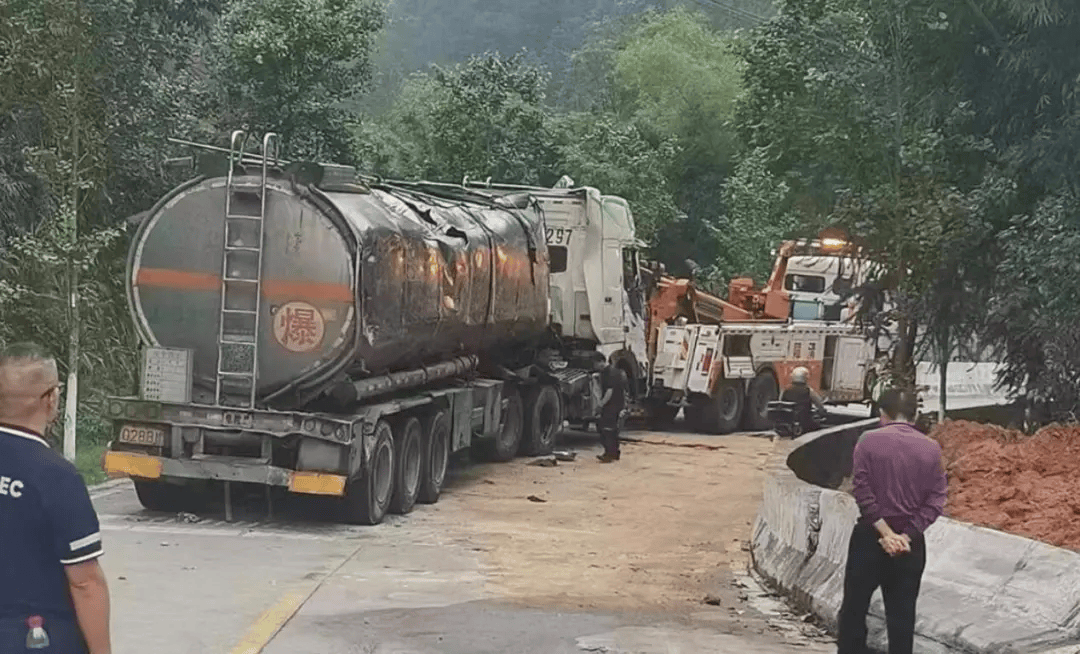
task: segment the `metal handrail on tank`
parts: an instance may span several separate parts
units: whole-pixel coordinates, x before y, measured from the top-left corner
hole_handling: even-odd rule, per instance
[[[230,139],[229,160],[229,168],[227,173],[226,192],[226,200],[225,215],[229,216],[231,212],[231,193],[235,164],[241,164],[248,136],[244,130],[234,130],[231,135]],[[236,147],[237,139],[243,137],[239,148]]]
[[[277,133],[267,132],[264,136],[262,146],[262,172],[260,186],[259,246],[256,255],[255,286],[255,304],[254,329],[249,404],[252,408],[255,406],[259,373],[259,350],[258,345],[260,333],[262,308],[262,257],[265,249],[266,233],[265,222],[267,199],[268,162],[271,143],[273,144],[274,162],[276,168],[280,147],[280,139]]]

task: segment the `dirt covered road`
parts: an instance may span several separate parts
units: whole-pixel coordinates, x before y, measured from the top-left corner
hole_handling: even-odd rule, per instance
[[[459,523],[460,537],[482,552],[494,570],[494,581],[508,597],[530,605],[605,610],[684,612],[699,610],[703,596],[725,585],[718,580],[735,565],[745,570],[753,519],[761,499],[763,464],[773,445],[769,438],[741,435],[718,438],[638,432],[632,436],[645,442],[624,442],[621,462],[601,465],[587,436],[569,444],[583,445],[575,461],[546,468],[526,459],[496,466],[475,466],[466,470],[433,512],[453,514]]]

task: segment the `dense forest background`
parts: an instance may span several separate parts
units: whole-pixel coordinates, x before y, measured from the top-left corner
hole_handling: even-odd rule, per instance
[[[629,199],[651,256],[683,275],[693,259],[704,282],[720,285],[737,274],[763,278],[778,241],[836,225],[856,236],[889,274],[866,292],[891,289],[909,345],[899,356],[943,360],[966,355],[966,343],[985,344],[1006,364],[1002,380],[1010,389],[1074,406],[1080,362],[1077,296],[1080,286],[1077,160],[1080,147],[1080,6],[1068,0],[604,0],[535,2],[496,0],[0,0],[0,342],[33,338],[81,366],[81,438],[99,439],[98,408],[104,394],[134,390],[136,351],[122,284],[130,218],[176,184],[159,162],[180,153],[165,138],[175,136],[223,145],[234,127],[280,132],[289,157],[355,164],[367,174],[458,182],[464,177],[546,185],[563,175]]]

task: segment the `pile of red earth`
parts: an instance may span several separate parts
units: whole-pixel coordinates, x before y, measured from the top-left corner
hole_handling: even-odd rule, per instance
[[[935,427],[931,434],[942,446],[949,479],[949,494],[945,513],[951,518],[1042,541],[1059,547],[1080,550],[1080,426],[1049,425],[1032,436],[995,426],[965,421],[946,421]]]

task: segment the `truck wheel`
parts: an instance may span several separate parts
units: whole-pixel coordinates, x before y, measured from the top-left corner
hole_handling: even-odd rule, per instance
[[[416,502],[420,485],[422,457],[422,429],[420,421],[415,417],[408,417],[399,423],[395,436],[395,469],[393,489],[390,506],[390,512],[402,515],[411,512]]]
[[[672,428],[676,417],[680,409],[680,406],[673,406],[665,404],[654,404],[649,407],[649,423],[652,429],[657,430],[668,430]]]
[[[697,432],[706,431],[704,413],[705,415],[705,405],[708,401],[708,397],[700,399],[695,397],[690,399],[689,403],[684,407],[684,422],[686,431]]]
[[[752,431],[767,431],[771,429],[772,425],[768,415],[768,407],[769,403],[778,399],[779,393],[777,381],[773,373],[769,369],[759,373],[751,383],[749,389],[745,418],[746,428]]]
[[[153,511],[176,513],[184,510],[193,505],[191,498],[185,497],[185,488],[179,486],[158,481],[146,481],[134,480],[135,491],[139,501],[144,508]]]
[[[540,456],[550,454],[554,449],[556,437],[562,427],[562,413],[561,400],[556,389],[549,385],[542,385],[530,391],[526,405],[528,409],[525,434],[522,443],[522,453],[528,456]]]
[[[438,501],[445,481],[448,466],[451,447],[450,438],[450,421],[447,410],[439,409],[426,422],[425,437],[423,443],[423,454],[418,502],[428,504],[432,504]]]
[[[744,406],[744,392],[742,380],[724,380],[719,381],[712,396],[707,403],[703,403],[701,420],[704,431],[714,434],[725,434],[733,432],[738,429]]]
[[[395,462],[393,437],[391,428],[383,419],[376,424],[375,433],[375,441],[366,469],[361,472],[347,484],[343,505],[344,520],[352,524],[375,525],[382,521],[388,509],[392,497]]]
[[[486,441],[483,446],[483,455],[489,460],[499,462],[511,461],[516,455],[520,447],[523,429],[523,405],[520,393],[514,388],[507,386],[505,391],[506,395],[506,404],[503,408],[501,421],[495,437]]]

